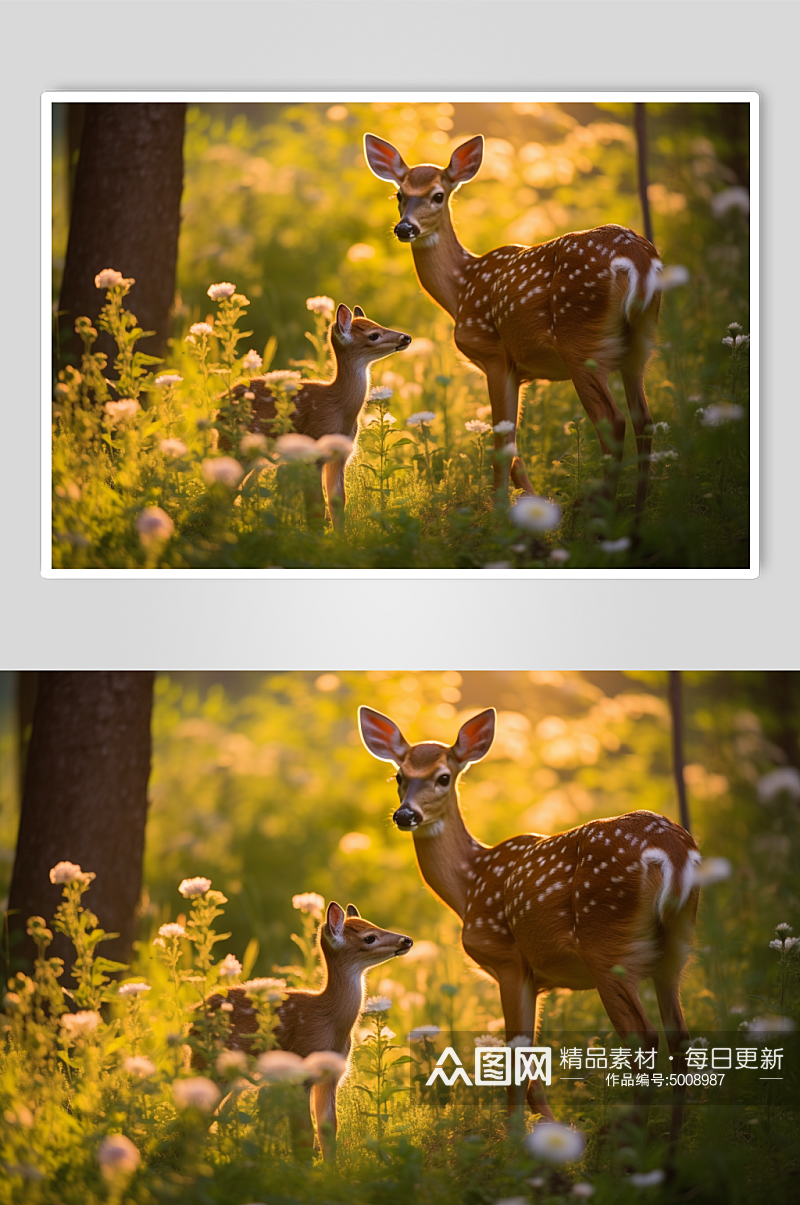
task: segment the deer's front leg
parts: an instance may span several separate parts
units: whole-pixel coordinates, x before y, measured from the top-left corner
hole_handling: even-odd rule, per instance
[[[344,522],[345,492],[345,465],[342,460],[326,462],[323,468],[323,477],[328,507],[333,527],[337,530],[341,530]]]
[[[531,989],[530,980],[526,981],[526,974],[520,963],[510,963],[494,970],[499,985],[506,1032],[506,1042],[510,1043],[514,1038],[525,1038],[525,1044],[531,1045],[535,1029],[536,998]],[[521,1120],[526,1097],[526,1086],[512,1083],[507,1089],[509,1117],[516,1116]],[[533,1081],[528,1089],[535,1087]]]
[[[513,424],[512,430],[504,433],[495,433],[494,489],[507,494],[509,483],[509,473],[515,486],[531,496],[535,493],[528,478],[524,463],[518,454],[502,454],[503,449],[515,443],[518,417],[520,383],[514,366],[503,359],[489,364],[485,367],[492,411],[493,427],[506,421]]]
[[[318,1138],[324,1160],[329,1161],[335,1160],[336,1152],[336,1140],[338,1125],[336,1107],[337,1081],[328,1079],[317,1083],[312,1087],[312,1105]]]

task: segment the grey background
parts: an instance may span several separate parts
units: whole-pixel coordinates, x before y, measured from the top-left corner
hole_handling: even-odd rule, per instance
[[[4,159],[0,197],[3,242],[0,509],[5,584],[0,663],[7,668],[448,668],[796,668],[798,663],[798,442],[800,411],[796,381],[800,326],[797,212],[800,195],[798,155],[798,6],[793,3],[600,3],[412,2],[408,0],[294,3],[2,3],[0,13],[6,52],[2,79]],[[44,580],[39,573],[40,485],[39,462],[39,128],[41,91],[57,89],[355,89],[754,89],[761,94],[762,269],[761,274],[761,577],[748,581],[287,580]]]

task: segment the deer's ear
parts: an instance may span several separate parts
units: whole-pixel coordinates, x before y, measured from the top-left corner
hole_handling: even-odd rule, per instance
[[[366,317],[365,313],[362,307],[355,305],[353,311],[353,317]]]
[[[359,910],[357,908],[354,904],[351,903],[347,905],[346,912],[346,917],[352,917],[359,918],[360,916]]]
[[[409,170],[398,150],[391,144],[373,134],[367,133],[364,137],[364,150],[367,163],[371,170],[378,178],[395,184],[400,185],[407,174]]]
[[[409,746],[399,729],[389,718],[363,705],[359,710],[359,728],[364,745],[373,756],[380,760],[391,761],[398,767],[408,750]]]
[[[464,723],[460,730],[456,741],[452,749],[455,759],[464,766],[480,760],[488,753],[495,735],[496,717],[495,709],[491,708],[482,712]]]
[[[352,321],[353,316],[346,305],[340,304],[337,309],[336,318],[336,329],[343,341],[347,342],[350,337]]]
[[[478,135],[460,146],[454,151],[445,173],[450,183],[455,188],[472,179],[477,173],[482,163],[484,143],[482,135]]]
[[[345,912],[338,903],[332,900],[328,907],[323,933],[329,944],[334,948],[341,948],[344,944],[344,930]]]

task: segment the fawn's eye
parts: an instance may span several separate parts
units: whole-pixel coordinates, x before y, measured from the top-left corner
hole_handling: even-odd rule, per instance
[[[448,786],[450,782],[450,774],[441,774],[437,780],[437,785],[443,787]]]
[[[369,335],[369,339],[374,342],[378,340],[380,336],[380,332],[374,332]]]
[[[438,192],[433,195],[432,199],[434,203],[441,204],[444,199],[444,192]]]
[[[366,936],[364,940],[366,944],[374,944],[377,939],[374,934],[369,934],[371,935]]]

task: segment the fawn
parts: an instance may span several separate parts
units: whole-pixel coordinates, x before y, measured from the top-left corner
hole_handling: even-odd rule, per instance
[[[455,191],[478,173],[483,157],[483,136],[474,137],[455,150],[446,169],[427,164],[409,168],[394,146],[370,133],[363,139],[367,163],[377,178],[396,184],[400,218],[393,231],[400,242],[410,243],[420,286],[455,320],[455,345],[487,378],[494,425],[510,421],[511,429],[496,435],[496,448],[506,445],[510,454],[495,461],[495,487],[507,488],[509,468],[514,485],[529,494],[534,492],[514,443],[521,383],[535,379],[572,380],[580,400],[597,433],[604,454],[608,455],[606,490],[615,491],[623,451],[625,420],[607,386],[608,373],[619,368],[636,437],[638,464],[636,515],[643,509],[647,493],[652,441],[652,422],[643,387],[643,376],[659,317],[661,261],[653,244],[633,231],[613,224],[571,233],[533,247],[506,245],[476,257],[462,245],[453,228],[450,200]]]
[[[614,1027],[623,1040],[636,1036],[646,1050],[658,1050],[658,1034],[642,1008],[637,989],[638,981],[652,977],[675,1072],[680,1069],[681,1047],[689,1037],[680,1002],[679,980],[690,947],[699,894],[693,875],[701,856],[691,835],[667,818],[643,810],[589,822],[555,835],[522,834],[487,848],[467,831],[459,804],[458,779],[467,767],[487,755],[495,733],[495,709],[485,710],[463,724],[452,748],[435,741],[410,746],[392,720],[366,707],[359,708],[361,739],[372,756],[395,764],[400,804],[392,819],[399,829],[412,832],[420,873],[431,888],[461,919],[464,952],[499,984],[507,1038],[537,1036],[541,995],[554,988],[596,989]],[[528,1084],[527,1099],[533,1111],[554,1120],[539,1081]],[[524,1105],[524,1088],[509,1087],[509,1114]],[[680,1130],[682,1108],[673,1108],[673,1135]]]
[[[304,381],[294,395],[295,410],[292,421],[296,431],[316,440],[329,435],[340,435],[355,444],[360,413],[368,397],[371,364],[407,347],[411,342],[411,335],[380,326],[366,317],[362,308],[356,305],[352,313],[346,305],[340,304],[330,331],[330,341],[335,359],[335,375],[330,381]],[[334,527],[341,527],[345,503],[345,464],[354,449],[348,453],[320,463],[321,475],[324,481],[329,513]],[[274,396],[264,378],[254,378],[246,385],[238,385],[233,392],[240,397],[247,391],[253,393],[251,431],[269,435],[275,414]]]
[[[279,1019],[274,1035],[280,1048],[306,1058],[314,1052],[333,1051],[347,1062],[351,1048],[351,1033],[363,1008],[365,992],[365,973],[373,967],[408,952],[414,943],[410,937],[383,929],[362,918],[354,904],[348,904],[346,911],[332,901],[318,933],[318,943],[326,968],[325,985],[318,991],[291,989],[277,1011]],[[310,1107],[323,1157],[334,1158],[337,1127],[336,1095],[345,1071],[307,1086],[310,1096]],[[229,1048],[247,1050],[257,1029],[256,1013],[245,984],[228,990],[226,998],[216,994],[207,1002],[215,1010],[226,1000],[231,1004]]]

